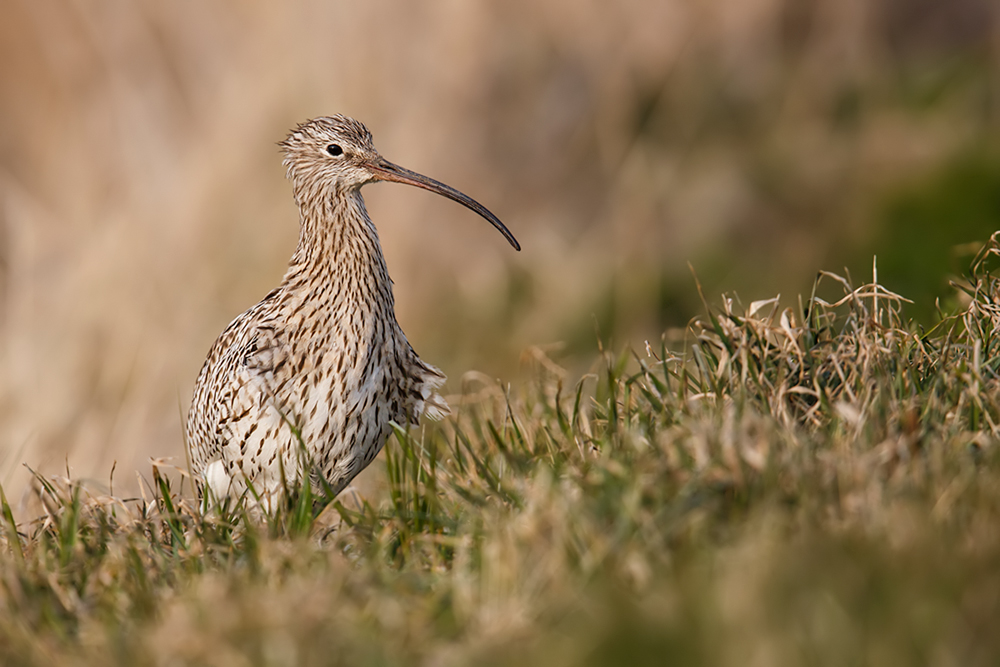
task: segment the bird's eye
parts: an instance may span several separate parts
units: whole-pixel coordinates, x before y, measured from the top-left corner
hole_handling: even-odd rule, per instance
[[[336,144],[329,144],[326,149],[328,153],[332,156],[339,156],[343,154],[343,150],[341,146]]]

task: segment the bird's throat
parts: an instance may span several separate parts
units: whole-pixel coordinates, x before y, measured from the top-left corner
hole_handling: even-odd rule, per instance
[[[283,282],[284,289],[312,295],[323,294],[334,300],[353,299],[366,302],[381,310],[393,310],[392,287],[376,229],[369,217],[360,190],[355,189],[345,192],[337,192],[325,199],[313,199],[315,206],[300,206],[300,239]]]

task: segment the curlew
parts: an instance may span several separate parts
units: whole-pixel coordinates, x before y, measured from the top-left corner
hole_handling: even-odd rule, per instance
[[[294,484],[308,474],[311,483],[338,494],[381,450],[394,424],[417,424],[421,415],[439,419],[449,411],[438,391],[446,377],[417,356],[395,318],[392,286],[375,227],[368,214],[360,190],[367,183],[382,181],[410,184],[450,198],[479,214],[497,228],[517,251],[521,247],[497,217],[479,203],[451,187],[387,161],[375,150],[369,130],[357,120],[338,115],[313,119],[296,127],[280,145],[300,216],[300,238],[281,284],[231,323],[215,341],[198,376],[185,427],[190,469],[202,490],[219,499],[244,495],[248,481],[267,508],[281,495],[285,481]]]

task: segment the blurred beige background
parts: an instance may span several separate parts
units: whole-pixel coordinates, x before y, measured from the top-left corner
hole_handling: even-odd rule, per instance
[[[469,368],[512,379],[525,346],[563,342],[564,363],[587,363],[599,334],[619,345],[658,336],[665,327],[683,325],[699,306],[686,262],[691,261],[713,298],[723,288],[749,298],[807,289],[816,269],[871,265],[871,253],[899,260],[901,277],[918,257],[917,276],[933,273],[932,290],[948,267],[924,270],[953,244],[984,238],[1000,213],[989,196],[997,183],[999,13],[988,0],[719,0],[331,2],[0,0],[0,483],[16,498],[28,478],[21,465],[105,481],[116,460],[116,490],[135,489],[135,470],[147,473],[149,456],[183,456],[181,418],[204,354],[225,324],[276,285],[297,238],[297,218],[275,144],[293,124],[317,115],[341,112],[366,122],[385,157],[466,191],[498,214],[523,243],[518,255],[484,222],[455,204],[411,188],[378,184],[364,190],[396,284],[398,316],[418,353],[450,374],[453,393]]]

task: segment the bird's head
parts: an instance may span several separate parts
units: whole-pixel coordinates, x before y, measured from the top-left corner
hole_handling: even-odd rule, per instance
[[[355,190],[368,183],[376,181],[388,181],[408,184],[431,191],[460,203],[474,211],[495,226],[516,250],[521,250],[517,240],[495,215],[470,197],[440,182],[398,166],[382,158],[373,145],[371,132],[359,121],[340,115],[320,117],[298,125],[280,145],[283,150],[286,169],[300,202],[303,198],[324,197],[335,191]]]

